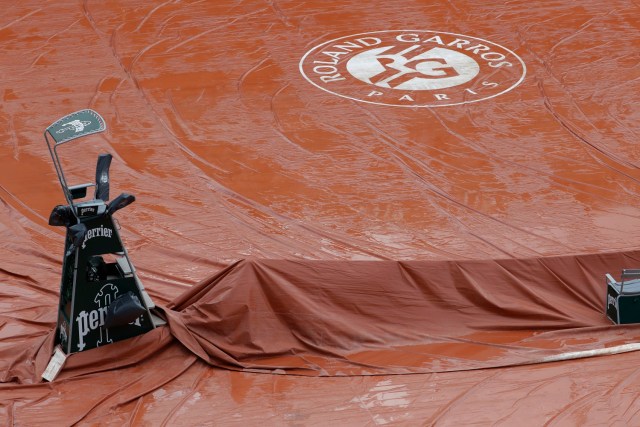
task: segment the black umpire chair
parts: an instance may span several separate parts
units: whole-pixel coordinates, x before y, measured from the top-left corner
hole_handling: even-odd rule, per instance
[[[49,126],[44,134],[51,157],[67,203],[56,206],[51,213],[48,223],[53,226],[64,226],[66,230],[59,303],[56,342],[66,354],[87,350],[146,333],[165,322],[154,313],[154,304],[143,287],[120,236],[114,214],[136,200],[132,194],[123,193],[109,202],[109,170],[112,158],[111,154],[100,154],[97,160],[95,182],[69,186],[67,182],[57,153],[62,145],[82,137],[102,132],[106,129],[105,121],[97,112],[87,109],[67,115]],[[89,188],[94,188],[93,197],[86,198]]]

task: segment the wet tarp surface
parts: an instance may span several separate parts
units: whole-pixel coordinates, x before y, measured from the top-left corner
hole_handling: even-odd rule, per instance
[[[638,425],[638,325],[615,326],[605,316],[605,274],[640,266],[639,158],[640,8],[632,2],[498,2],[338,1],[140,2],[23,1],[4,4],[0,28],[0,421],[8,425],[94,424],[115,425],[543,425]],[[70,356],[59,377],[52,384],[40,381],[54,344],[64,231],[46,224],[52,207],[65,201],[41,133],[59,117],[88,107],[104,116],[108,131],[70,143],[60,151],[69,182],[91,181],[98,153],[112,153],[112,193],[133,192],[137,202],[116,214],[127,249],[147,290],[169,323],[139,337]]]

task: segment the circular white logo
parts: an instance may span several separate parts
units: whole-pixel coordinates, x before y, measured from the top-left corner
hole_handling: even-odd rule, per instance
[[[376,104],[407,107],[432,107],[458,105],[489,99],[509,91],[522,82],[526,73],[525,64],[515,53],[497,44],[478,38],[452,33],[421,30],[385,31],[356,34],[331,40],[314,47],[304,55],[300,63],[300,71],[309,82],[321,89],[339,96],[359,101]]]

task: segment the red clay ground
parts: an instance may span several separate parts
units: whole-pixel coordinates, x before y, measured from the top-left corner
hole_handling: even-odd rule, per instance
[[[138,425],[638,425],[637,352],[548,363],[544,357],[635,344],[640,333],[637,325],[614,326],[604,317],[604,273],[640,267],[639,167],[639,6],[630,2],[453,2],[335,1],[141,2],[23,1],[5,5],[0,22],[0,356],[0,420],[9,425],[71,424]],[[41,133],[60,116],[85,108],[95,109],[107,120],[107,131],[62,150],[70,182],[79,183],[92,176],[97,153],[113,153],[112,192],[131,191],[138,201],[117,215],[128,250],[150,295],[168,313],[171,325],[128,341],[71,356],[58,381],[37,383],[53,343],[64,232],[47,224],[50,209],[64,200]],[[217,275],[240,260],[221,281]]]

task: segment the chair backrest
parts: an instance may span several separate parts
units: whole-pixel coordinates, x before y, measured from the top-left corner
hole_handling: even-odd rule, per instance
[[[95,180],[96,186],[94,199],[102,199],[106,203],[109,199],[109,170],[112,158],[111,154],[105,153],[99,155],[97,160],[96,169],[96,176]]]

